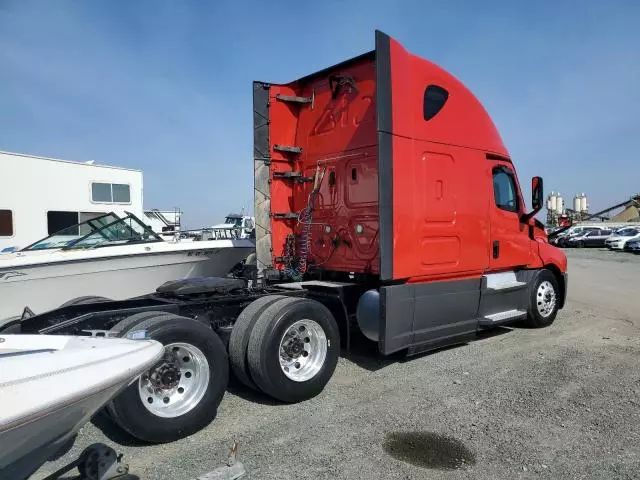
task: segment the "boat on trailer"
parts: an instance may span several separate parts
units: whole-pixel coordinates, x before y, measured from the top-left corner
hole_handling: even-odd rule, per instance
[[[239,238],[223,238],[193,242],[183,242],[178,238],[167,242],[131,213],[121,218],[113,212],[64,229],[32,244],[19,251],[0,255],[0,321],[22,317],[26,306],[31,312],[40,313],[59,307],[67,302],[75,303],[109,299],[121,300],[154,292],[159,285],[172,280],[226,275],[256,248],[251,240]]]
[[[56,458],[70,448],[79,429],[103,406],[141,374],[161,359],[165,348],[155,340],[136,340],[121,338],[80,337],[57,335],[9,335],[0,335],[0,397],[2,401],[0,418],[0,477],[15,480],[26,479],[48,461]]]

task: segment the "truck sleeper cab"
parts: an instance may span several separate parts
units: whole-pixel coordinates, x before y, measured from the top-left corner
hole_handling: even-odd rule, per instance
[[[371,285],[362,298],[357,288],[356,310],[349,311],[368,338],[377,341],[384,355],[403,349],[417,351],[463,340],[481,328],[528,317],[537,327],[550,324],[566,298],[566,256],[547,242],[543,226],[532,217],[541,208],[542,178],[533,179],[534,211],[527,214],[513,163],[490,117],[472,93],[453,76],[432,63],[407,52],[399,43],[377,30],[376,50],[287,84],[254,83],[254,149],[257,264],[266,279],[293,280],[324,278]]]

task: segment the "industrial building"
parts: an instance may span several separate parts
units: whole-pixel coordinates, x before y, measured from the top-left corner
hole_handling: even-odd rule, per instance
[[[567,206],[561,193],[557,192],[552,192],[547,198],[546,206],[547,208],[547,226],[551,228],[588,221],[593,222],[605,222],[611,226],[620,226],[629,223],[640,222],[640,194],[636,194],[623,201],[592,214],[589,213],[589,204],[585,193],[579,193],[574,196],[571,207]]]

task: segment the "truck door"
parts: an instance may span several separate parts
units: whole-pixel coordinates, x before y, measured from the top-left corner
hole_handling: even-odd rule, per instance
[[[490,163],[493,192],[493,200],[490,205],[491,237],[489,266],[491,271],[512,269],[516,266],[528,265],[531,245],[528,233],[528,226],[519,219],[524,212],[524,205],[519,190],[513,166],[508,162],[493,159]]]

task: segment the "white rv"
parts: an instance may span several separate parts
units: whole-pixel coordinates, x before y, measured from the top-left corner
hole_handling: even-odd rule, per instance
[[[90,162],[76,162],[0,151],[0,252],[25,247],[55,232],[111,211],[123,217],[127,211],[141,218],[143,213],[143,186],[142,172],[138,170],[94,164]]]

